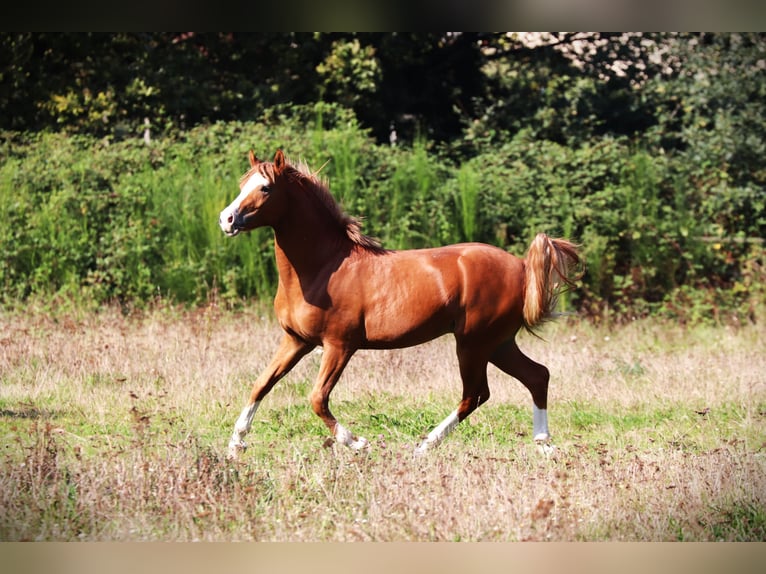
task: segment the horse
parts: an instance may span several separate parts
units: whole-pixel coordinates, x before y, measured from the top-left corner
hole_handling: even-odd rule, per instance
[[[418,345],[450,332],[454,335],[463,395],[456,409],[424,438],[414,451],[420,455],[440,444],[455,427],[491,397],[486,373],[489,362],[520,381],[532,395],[533,440],[546,446],[550,442],[547,414],[548,369],[521,352],[514,338],[521,327],[531,331],[551,317],[561,288],[574,286],[573,273],[581,261],[576,244],[537,233],[523,260],[493,245],[466,243],[426,249],[390,250],[362,232],[359,220],[346,214],[332,196],[326,183],[302,163],[291,165],[279,149],[271,162],[258,160],[252,150],[248,153],[250,168],[240,179],[240,195],[220,213],[219,226],[229,238],[265,225],[273,229],[279,282],[273,305],[284,335],[270,363],[257,377],[247,403],[236,421],[226,457],[235,460],[246,447],[244,438],[262,401],[276,384],[308,353],[319,346],[323,349],[318,375],[309,397],[314,413],[324,422],[337,443],[359,450],[370,445],[366,439],[353,433],[336,419],[329,407],[330,395],[353,354],[360,349],[392,349]]]

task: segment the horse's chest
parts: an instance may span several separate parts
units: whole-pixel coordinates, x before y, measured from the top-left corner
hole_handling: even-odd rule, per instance
[[[317,344],[321,344],[324,327],[326,320],[325,314],[322,309],[308,302],[302,298],[294,298],[284,295],[282,297],[278,296],[275,301],[275,308],[277,317],[282,329],[298,337],[303,340]]]

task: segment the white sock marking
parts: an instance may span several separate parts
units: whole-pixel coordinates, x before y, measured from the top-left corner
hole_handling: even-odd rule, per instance
[[[365,448],[369,444],[366,438],[359,437],[355,440],[352,434],[349,430],[339,423],[336,423],[335,431],[334,432],[336,441],[355,450],[359,450]]]
[[[425,451],[438,445],[452,432],[459,422],[458,413],[456,409],[435,428],[430,432],[426,438],[417,448],[416,453],[420,454],[425,452]]]
[[[548,427],[547,414],[547,409],[541,409],[533,404],[533,433],[535,441],[546,441],[550,439],[550,435]]]
[[[233,433],[228,446],[228,453],[230,458],[236,458],[239,450],[244,450],[246,446],[242,438],[249,432],[255,414],[261,402],[257,401],[246,406],[242,411],[235,424]]]
[[[350,431],[343,426],[339,423],[336,423],[335,431],[335,435],[336,441],[346,446],[350,445],[353,441],[353,437]]]

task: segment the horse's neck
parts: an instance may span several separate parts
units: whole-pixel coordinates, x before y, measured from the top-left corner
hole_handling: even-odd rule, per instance
[[[286,218],[275,227],[276,258],[279,273],[282,281],[289,281],[292,277],[298,279],[303,285],[318,278],[323,281],[322,274],[330,267],[335,267],[353,250],[353,244],[330,215],[313,205],[291,206]]]

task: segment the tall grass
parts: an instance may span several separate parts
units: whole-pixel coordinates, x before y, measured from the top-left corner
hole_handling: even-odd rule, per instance
[[[361,351],[353,358],[332,397],[332,408],[342,422],[370,440],[372,448],[363,454],[326,444],[327,432],[307,401],[321,357],[312,353],[271,392],[257,414],[242,461],[234,466],[224,460],[226,440],[254,379],[277,345],[280,329],[257,307],[232,314],[210,306],[191,312],[168,308],[126,318],[115,308],[92,314],[3,313],[0,317],[0,436],[5,447],[0,455],[0,540],[516,541],[521,540],[762,540],[766,537],[766,439],[763,328],[755,325],[740,329],[682,328],[655,322],[639,322],[615,331],[565,321],[548,326],[543,341],[523,336],[520,347],[551,370],[550,420],[557,451],[550,457],[538,452],[531,441],[531,406],[527,390],[495,369],[489,369],[492,397],[430,455],[416,460],[411,453],[420,438],[454,408],[461,395],[453,343],[448,336],[421,347],[397,351]]]
[[[417,140],[414,144],[412,150],[395,152],[392,157],[393,169],[384,186],[389,194],[379,198],[386,202],[379,217],[385,222],[382,232],[387,244],[396,249],[431,247],[454,242],[459,235],[454,219],[454,207],[449,196],[445,194],[443,188],[451,173],[433,157],[425,140]]]
[[[468,163],[459,169],[457,176],[457,184],[459,192],[459,205],[460,219],[463,236],[466,241],[474,241],[478,238],[477,229],[477,223],[479,211],[479,192],[478,175]]]

